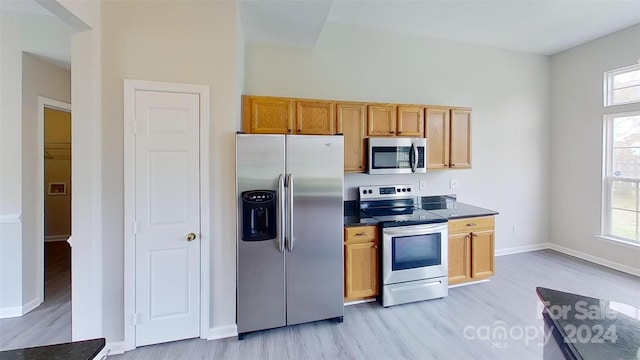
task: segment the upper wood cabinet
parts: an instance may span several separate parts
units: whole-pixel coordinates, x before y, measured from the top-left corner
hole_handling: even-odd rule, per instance
[[[449,167],[449,130],[450,124],[449,117],[450,111],[446,108],[426,108],[426,134],[428,147],[427,156],[428,157],[427,168],[434,169],[445,168]]]
[[[426,108],[426,135],[428,146],[428,159],[427,168],[432,169],[453,168],[451,169],[467,168],[471,168],[471,111],[467,109],[460,109],[438,108]]]
[[[417,106],[397,106],[397,127],[396,134],[397,136],[418,137],[424,137],[424,111],[423,107]]]
[[[288,134],[293,132],[294,116],[294,100],[283,98],[243,96],[243,115],[244,121],[243,130],[248,133],[281,134]]]
[[[368,106],[368,136],[394,136],[417,137],[424,137],[424,111],[422,106],[413,106],[381,104],[372,104]]]
[[[471,111],[459,109],[451,109],[450,142],[450,167],[455,168],[471,168]]]
[[[395,136],[396,132],[396,105],[375,104],[368,106],[367,129],[367,136]]]
[[[296,101],[296,122],[295,133],[299,134],[316,135],[332,135],[336,133],[336,129],[335,102],[327,101]]]
[[[343,102],[324,100],[255,96],[243,95],[243,131],[247,133],[276,134],[327,135],[343,133],[344,137],[344,172],[365,172],[367,168],[367,137],[426,137],[428,145],[427,156],[427,169],[471,168],[471,110],[467,108],[437,107],[399,104]]]
[[[366,144],[366,105],[361,103],[337,103],[337,132],[344,134],[344,172],[363,172],[366,168],[366,157],[367,153]]]

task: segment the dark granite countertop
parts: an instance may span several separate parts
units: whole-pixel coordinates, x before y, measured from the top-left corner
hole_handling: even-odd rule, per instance
[[[543,314],[545,319],[550,320],[557,331],[558,331],[561,345],[571,354],[567,358],[590,360],[617,359],[640,359],[640,309],[629,305],[565,292],[545,288],[537,287],[536,291],[544,306]]]
[[[354,226],[377,225],[378,221],[371,217],[361,212],[357,205],[357,201],[344,201],[344,226],[347,227]]]
[[[430,196],[421,198],[421,207],[433,214],[450,220],[452,219],[496,215],[498,211],[483,208],[459,202],[456,200],[455,196]],[[360,211],[357,201],[352,200],[344,202],[344,227],[352,226],[377,225],[378,221]]]
[[[105,338],[98,338],[89,340],[66,343],[4,351],[0,351],[0,359],[5,360],[90,360],[98,355],[105,345]]]
[[[431,196],[429,197],[422,197],[421,200],[422,208],[435,214],[446,218],[450,220],[453,219],[474,217],[494,215],[498,215],[497,211],[479,207],[467,204],[457,201],[455,197],[451,196]]]

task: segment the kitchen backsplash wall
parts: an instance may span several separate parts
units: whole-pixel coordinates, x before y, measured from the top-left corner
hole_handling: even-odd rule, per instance
[[[374,185],[399,184],[406,184],[412,186],[417,195],[421,196],[451,194],[458,194],[464,184],[465,175],[470,171],[431,171],[427,170],[426,174],[381,175],[355,174],[345,174],[344,181],[344,200],[358,200],[358,195],[357,191],[359,186]],[[459,188],[451,189],[449,186],[451,178],[458,180]],[[422,180],[425,184],[424,189],[420,189],[419,185]]]

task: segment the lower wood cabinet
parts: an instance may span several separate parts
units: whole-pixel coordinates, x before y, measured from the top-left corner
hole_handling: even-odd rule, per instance
[[[495,216],[480,217],[451,220],[449,222],[449,285],[453,285],[472,281],[481,280],[493,276],[495,272]]]
[[[345,228],[345,290],[345,302],[366,299],[376,297],[379,293],[379,253],[378,248],[379,244],[376,226],[359,226]]]

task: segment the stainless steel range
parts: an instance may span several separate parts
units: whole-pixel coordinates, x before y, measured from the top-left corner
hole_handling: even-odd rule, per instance
[[[420,208],[411,185],[377,185],[359,187],[360,210],[380,222],[382,237],[382,303],[384,307],[418,301],[444,297],[448,295],[448,228],[447,219]]]

